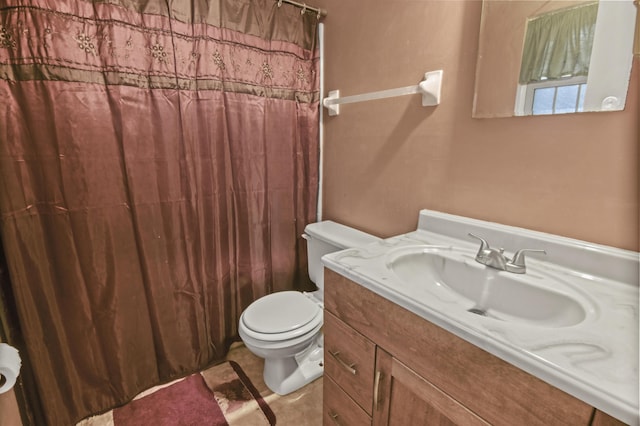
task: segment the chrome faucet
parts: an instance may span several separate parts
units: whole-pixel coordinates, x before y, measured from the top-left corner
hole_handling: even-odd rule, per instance
[[[525,253],[530,252],[535,252],[547,254],[545,250],[533,249],[522,249],[517,251],[511,260],[505,256],[503,248],[495,249],[490,247],[486,240],[471,233],[468,234],[468,235],[481,241],[480,247],[476,255],[475,260],[480,263],[492,268],[518,274],[523,274],[526,272],[525,257]]]

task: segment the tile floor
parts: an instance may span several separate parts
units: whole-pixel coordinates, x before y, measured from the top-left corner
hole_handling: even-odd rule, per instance
[[[277,426],[322,426],[322,377],[297,391],[285,396],[277,395],[267,388],[262,377],[264,360],[253,355],[242,343],[235,343],[226,358],[239,364],[276,415]]]
[[[233,344],[227,356],[227,360],[232,360],[239,364],[264,399],[269,405],[276,417],[277,426],[322,426],[322,377],[297,391],[285,396],[277,395],[267,388],[262,377],[264,361],[250,352],[242,343],[238,342]],[[75,426],[114,426],[111,417],[97,416],[80,422]]]

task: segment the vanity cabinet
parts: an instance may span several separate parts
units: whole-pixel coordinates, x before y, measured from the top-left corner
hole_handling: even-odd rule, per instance
[[[324,291],[325,317],[324,329],[325,343],[324,423],[328,425],[392,424],[487,425],[589,425],[596,420],[616,420],[596,411],[589,405],[452,334],[340,275],[325,268]]]
[[[324,326],[325,342],[324,423],[342,425],[384,425],[392,423],[404,425],[432,424],[449,425],[486,425],[488,424],[434,386],[368,339],[353,329],[329,312],[325,312]]]

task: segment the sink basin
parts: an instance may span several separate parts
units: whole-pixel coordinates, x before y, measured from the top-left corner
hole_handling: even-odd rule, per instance
[[[499,320],[550,328],[567,327],[581,323],[586,317],[586,311],[580,302],[566,292],[567,286],[553,275],[538,271],[529,271],[525,274],[515,274],[490,268],[475,261],[475,253],[450,247],[425,245],[406,247],[389,252],[386,265],[404,284],[425,290],[442,302],[457,305],[471,314],[475,314]]]

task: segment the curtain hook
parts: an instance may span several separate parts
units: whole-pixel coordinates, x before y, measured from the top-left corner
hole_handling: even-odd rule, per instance
[[[321,9],[318,9],[317,15],[316,17],[318,21],[321,19]]]
[[[304,15],[305,14],[307,9],[307,5],[303,3],[303,7],[301,11],[301,15]]]
[[[284,0],[278,0],[277,5],[279,9],[282,5],[282,1]]]

